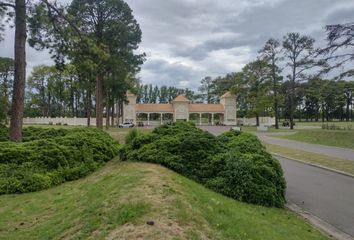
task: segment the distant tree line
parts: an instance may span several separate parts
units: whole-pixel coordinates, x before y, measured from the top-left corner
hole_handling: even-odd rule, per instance
[[[61,5],[58,1],[42,0],[37,1],[13,0],[0,1],[0,41],[3,40],[4,23],[10,23],[13,18],[15,31],[14,45],[15,49],[12,80],[13,84],[11,91],[5,98],[12,97],[10,105],[2,103],[1,114],[8,113],[10,118],[10,140],[17,142],[22,141],[22,125],[24,113],[34,114],[38,111],[46,115],[67,114],[74,115],[83,115],[84,111],[89,125],[93,106],[96,119],[96,126],[102,129],[104,109],[106,114],[107,127],[110,123],[109,116],[114,116],[113,112],[115,103],[122,103],[125,99],[126,90],[134,87],[136,83],[135,76],[145,58],[145,54],[138,54],[136,50],[141,42],[141,30],[128,4],[122,0],[107,1],[73,0],[67,5]],[[34,76],[28,86],[34,90],[33,97],[25,97],[26,83],[26,42],[37,50],[48,49],[56,64],[57,71],[51,68],[38,70],[34,75],[46,75],[44,79]],[[75,71],[75,74],[68,74],[68,71]],[[62,80],[59,80],[59,75],[64,76]],[[12,108],[7,112],[7,106]],[[44,85],[50,89],[43,89]],[[34,109],[27,107],[32,105]],[[56,79],[55,84],[52,79]]]
[[[198,100],[199,96],[199,95],[195,94],[195,92],[187,88],[185,89],[178,88],[171,86],[154,86],[151,84],[142,84],[137,87],[137,102],[140,103],[169,103],[175,98],[180,95],[185,95],[189,100],[194,101]]]
[[[354,73],[354,69],[347,70],[330,80],[322,78],[332,70],[344,66],[354,59],[354,24],[345,24],[343,25],[331,25],[326,27],[329,45],[324,48],[315,48],[313,38],[296,33],[290,33],[284,36],[282,41],[275,39],[269,39],[261,49],[256,59],[245,65],[241,71],[228,74],[226,76],[214,78],[206,77],[202,80],[200,89],[204,102],[219,102],[219,96],[228,89],[237,95],[238,109],[238,116],[249,116],[256,117],[259,126],[259,116],[275,116],[277,129],[279,125],[279,118],[288,118],[292,129],[294,125],[294,119],[314,121],[327,121],[335,119],[350,121],[354,121],[353,110],[353,101],[354,81],[350,80]],[[344,54],[342,48],[346,48]]]
[[[115,115],[114,106],[122,106],[125,101],[125,92],[129,89],[137,91],[138,81],[135,77],[145,59],[145,54],[138,54],[136,50],[140,44],[142,34],[139,25],[135,19],[128,4],[121,0],[108,1],[86,0],[74,0],[66,6],[60,5],[57,1],[41,0],[35,1],[15,0],[2,0],[0,4],[0,21],[8,25],[13,19],[15,32],[14,43],[15,51],[12,68],[1,67],[1,89],[0,117],[6,119],[5,114],[10,116],[10,140],[17,142],[22,141],[22,125],[25,109],[29,115],[36,111],[49,115],[61,114],[86,115],[89,126],[91,115],[95,114],[97,127],[102,129],[104,109],[106,114],[107,126],[112,123],[108,120]],[[329,85],[328,89],[323,90],[320,98],[309,96],[309,91],[305,94],[306,84],[312,79],[320,80],[323,75],[336,68],[350,66],[354,58],[354,23],[326,25],[327,45],[318,49],[313,46],[315,42],[311,37],[303,36],[298,33],[288,33],[282,40],[270,39],[261,50],[257,59],[246,65],[242,71],[216,79],[204,78],[200,89],[202,93],[201,97],[207,102],[217,102],[220,95],[228,89],[237,94],[240,111],[257,117],[272,112],[277,119],[277,126],[279,117],[289,117],[292,129],[295,117],[322,119],[339,118],[352,119],[352,85],[346,86],[340,91],[333,86],[334,82],[322,80],[321,86]],[[25,97],[26,83],[26,42],[37,50],[48,49],[56,63],[57,72],[49,78],[48,89],[43,89],[33,77],[28,87],[33,89],[33,98]],[[349,78],[354,75],[354,69],[350,68],[341,73],[338,79]],[[57,80],[54,89],[51,82],[59,76],[64,76],[64,80]],[[0,24],[0,41],[3,40],[4,24]],[[151,96],[152,100],[146,100],[145,94],[142,101],[160,101],[159,97]],[[173,94],[161,98],[163,102],[172,98]],[[66,71],[76,72],[70,77]],[[35,109],[27,109],[30,105]],[[320,104],[315,103],[319,99]]]

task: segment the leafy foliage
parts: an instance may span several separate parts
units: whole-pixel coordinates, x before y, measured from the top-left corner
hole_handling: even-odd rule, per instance
[[[98,129],[84,128],[79,128],[70,130],[62,129],[50,129],[34,128],[32,127],[24,129],[24,142],[19,144],[8,142],[4,142],[0,143],[0,194],[29,192],[41,190],[59,184],[63,182],[77,179],[86,175],[93,171],[118,154],[118,144],[106,133]]]
[[[7,127],[4,125],[0,123],[0,142],[5,141],[9,140],[8,139],[8,135],[9,131]]]
[[[271,206],[282,207],[285,202],[285,182],[280,164],[268,153],[258,139],[252,134],[236,132],[232,130],[217,137],[214,136],[197,128],[193,124],[180,122],[169,125],[164,125],[156,129],[150,134],[145,134],[137,136],[121,149],[120,155],[123,160],[152,162],[160,164],[169,168],[214,190],[232,198],[251,203]]]
[[[139,133],[137,129],[136,128],[132,128],[134,129],[131,129],[128,133],[126,137],[126,142],[127,144],[131,144],[134,139],[138,137]]]

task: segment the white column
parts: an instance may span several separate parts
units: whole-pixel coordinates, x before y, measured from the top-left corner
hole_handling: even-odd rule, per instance
[[[212,127],[214,124],[214,113],[212,113]]]
[[[160,115],[160,125],[164,124],[163,123],[163,119],[161,118],[163,118],[163,114],[161,112]]]
[[[199,125],[202,125],[202,113],[199,113]]]
[[[150,113],[147,113],[147,124],[149,127],[150,123]]]

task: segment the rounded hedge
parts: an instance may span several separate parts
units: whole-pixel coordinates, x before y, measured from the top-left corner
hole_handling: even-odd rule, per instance
[[[190,123],[176,123],[169,125],[164,125],[154,129],[153,133],[136,135],[130,138],[129,143],[124,146],[120,152],[121,159],[125,160],[150,162],[160,164],[169,168],[187,177],[199,182],[212,189],[225,195],[241,201],[268,206],[282,207],[285,203],[285,190],[286,186],[282,169],[278,161],[269,154],[256,136],[248,133],[239,132],[231,130],[217,137],[201,130]]]
[[[63,182],[80,178],[88,174],[118,154],[119,148],[118,143],[111,138],[107,133],[101,130],[93,128],[59,129],[47,129],[30,127],[24,129],[24,142],[20,143],[4,142],[0,142],[0,194],[30,192],[45,189]]]

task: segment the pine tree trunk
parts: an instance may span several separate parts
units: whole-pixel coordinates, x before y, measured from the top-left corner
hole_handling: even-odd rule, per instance
[[[4,95],[4,109],[5,123],[7,126],[8,122],[8,99],[9,101],[8,96],[8,72],[6,72],[3,83]]]
[[[21,142],[22,138],[22,127],[23,121],[24,101],[25,90],[26,72],[26,37],[26,0],[16,0],[15,17],[15,63],[14,78],[13,93],[11,113],[10,134],[10,140],[16,142]]]
[[[76,116],[75,115],[75,105],[74,107],[75,102],[74,91],[72,85],[72,79],[71,79],[70,94],[70,108],[72,117]]]
[[[110,111],[109,100],[109,96],[107,91],[106,98],[106,125],[105,127],[108,131],[110,124]]]
[[[295,78],[296,70],[294,67],[293,72],[293,78],[290,83],[290,101],[290,112],[289,116],[290,120],[290,129],[293,130],[294,128],[294,108],[295,102],[294,104],[295,96]]]
[[[113,103],[111,107],[111,126],[114,127],[115,123],[114,119],[115,113],[114,100],[111,102]]]
[[[120,123],[120,118],[119,120],[120,114],[119,102],[117,99],[116,106],[116,113],[117,117],[116,115],[117,119],[117,125],[121,124]]]
[[[350,115],[350,102],[351,101],[347,100],[346,109],[346,121],[349,121]]]
[[[96,78],[96,127],[99,128],[103,128],[103,77],[100,73]]]
[[[92,103],[91,94],[91,90],[90,88],[87,92],[87,99],[86,112],[87,122],[87,126],[90,127],[91,121],[91,111]]]
[[[279,129],[279,119],[278,106],[278,102],[276,99],[274,103],[275,115],[275,129]]]

